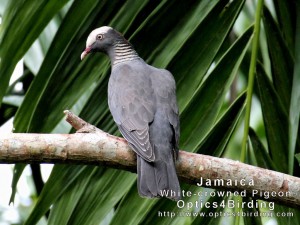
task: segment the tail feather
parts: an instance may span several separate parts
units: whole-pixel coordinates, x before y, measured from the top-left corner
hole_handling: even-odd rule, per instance
[[[162,161],[148,162],[139,156],[137,156],[137,162],[138,184],[138,188],[139,194],[143,197],[153,198],[156,197],[166,197],[172,200],[180,200],[180,187],[176,172],[172,156],[168,162]]]
[[[141,196],[155,196],[156,190],[157,189],[156,184],[157,183],[153,182],[155,177],[155,173],[152,167],[149,163],[144,163],[147,161],[143,160],[139,155],[138,158],[137,162],[138,178],[138,189]]]

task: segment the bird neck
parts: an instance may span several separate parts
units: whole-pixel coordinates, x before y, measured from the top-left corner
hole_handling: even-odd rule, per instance
[[[115,43],[112,49],[113,50],[109,52],[109,56],[113,65],[115,65],[119,63],[133,60],[138,59],[140,58],[129,42],[125,40],[120,40]]]

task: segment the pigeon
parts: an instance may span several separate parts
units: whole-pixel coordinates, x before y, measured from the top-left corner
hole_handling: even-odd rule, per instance
[[[81,56],[81,61],[90,53],[101,52],[109,56],[111,63],[111,73],[108,84],[108,102],[109,108],[114,120],[117,125],[120,132],[137,155],[137,186],[140,197],[155,198],[166,197],[172,200],[180,200],[180,186],[176,172],[175,166],[175,162],[178,157],[180,129],[179,118],[179,112],[176,97],[176,85],[172,74],[168,71],[164,69],[159,69],[147,64],[136,52],[130,42],[125,39],[121,33],[111,27],[103,26],[92,31],[87,38],[86,47]]]

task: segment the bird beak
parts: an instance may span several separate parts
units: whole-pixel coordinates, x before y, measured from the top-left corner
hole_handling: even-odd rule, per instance
[[[87,55],[90,53],[91,49],[91,47],[87,47],[82,53],[81,56],[81,60],[83,60],[86,56]]]

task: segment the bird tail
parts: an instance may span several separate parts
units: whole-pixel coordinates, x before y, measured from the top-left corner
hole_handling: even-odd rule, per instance
[[[138,184],[138,189],[140,196],[145,197],[151,198],[158,197],[166,197],[172,200],[179,200],[181,195],[180,187],[174,164],[173,157],[169,157],[168,161],[164,161],[160,160],[161,161],[148,162],[139,156],[137,156],[137,162]]]

